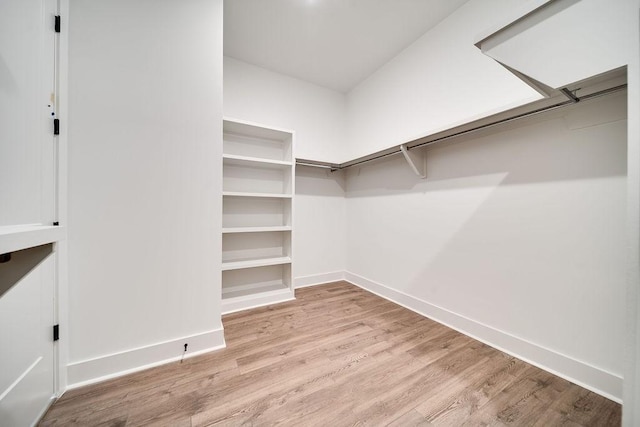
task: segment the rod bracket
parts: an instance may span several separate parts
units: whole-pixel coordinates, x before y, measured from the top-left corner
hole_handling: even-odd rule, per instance
[[[572,91],[565,87],[561,89],[561,92],[570,100],[575,103],[579,102],[581,100],[580,99],[576,94],[579,89],[574,89],[576,90]]]
[[[411,151],[407,148],[406,144],[401,144],[400,147],[402,153],[405,159],[414,173],[422,179],[426,179],[426,156],[417,154],[415,151]]]

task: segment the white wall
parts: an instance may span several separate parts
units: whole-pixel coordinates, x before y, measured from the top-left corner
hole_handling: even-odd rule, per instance
[[[323,169],[301,166],[297,166],[296,171],[295,223],[294,239],[295,245],[295,258],[294,269],[296,286],[327,282],[341,279],[346,268],[346,249],[347,245],[345,183],[343,172],[333,172]]]
[[[640,31],[640,1],[636,1],[636,6],[634,14],[635,22],[634,46],[628,67],[628,112],[629,116],[628,133],[628,174],[627,197],[627,236],[628,240],[627,259],[627,285],[626,314],[627,318],[625,342],[625,353],[626,359],[624,375],[624,392],[623,425],[627,427],[640,425],[640,269]]]
[[[346,107],[345,96],[341,93],[261,68],[229,57],[224,57],[224,115],[231,118],[240,119],[276,127],[295,130],[296,134],[296,157],[331,162],[339,162],[344,160],[346,137],[345,133]]]
[[[626,138],[626,98],[625,93],[581,104],[507,130],[432,149],[427,154],[427,180],[419,180],[400,156],[349,170],[347,182],[348,271],[355,282],[386,295],[479,338],[619,400],[622,390],[625,284]]]
[[[539,94],[474,46],[477,35],[495,24],[496,20],[518,5],[509,0],[470,0],[372,75],[349,92],[347,98],[348,112],[349,158],[355,158],[427,135],[541,98]]]
[[[69,383],[73,385],[182,355],[184,341],[190,343],[189,354],[223,344],[220,309],[221,145],[222,95],[222,0],[110,0],[73,0],[70,5],[69,68],[69,333]]]
[[[55,169],[53,119],[50,114],[55,109],[46,106],[54,89],[53,78],[55,72],[54,55],[54,32],[43,23],[44,19],[53,18],[55,8],[51,0],[29,1],[3,1],[0,5],[0,109],[2,116],[0,132],[0,226],[27,224],[50,224],[55,220],[54,205],[54,179]]]
[[[346,109],[345,98],[343,94],[248,64],[225,56],[224,61],[224,116],[295,131],[295,157],[338,162],[345,151],[345,127]],[[335,274],[344,271],[346,256],[344,178],[342,174],[306,167],[297,167],[294,228],[294,272],[296,286],[332,280],[341,276]]]

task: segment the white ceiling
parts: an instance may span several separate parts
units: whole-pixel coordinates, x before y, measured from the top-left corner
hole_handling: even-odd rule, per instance
[[[228,56],[284,74],[342,92],[348,91],[468,0],[224,0],[224,53]]]

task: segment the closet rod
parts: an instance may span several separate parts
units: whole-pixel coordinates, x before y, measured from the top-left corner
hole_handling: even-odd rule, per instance
[[[530,117],[574,104],[580,101],[589,100],[625,89],[628,84],[623,84],[621,85],[606,89],[583,96],[579,98],[574,96],[574,97],[568,100],[545,107],[537,109],[493,122],[449,135],[424,142],[414,145],[409,145],[410,149],[426,146],[438,142],[448,139],[482,130],[507,123],[524,118]]]
[[[297,157],[296,161],[296,165],[303,166],[307,166],[319,168],[329,169],[332,171],[339,170],[341,165],[330,163],[311,160],[299,159]]]
[[[450,139],[493,127],[554,110],[583,101],[593,99],[623,90],[627,88],[627,84],[622,84],[617,86],[605,89],[579,97],[579,98],[574,95],[568,100],[502,119],[440,137],[424,141],[417,140],[406,144],[408,149],[413,149],[423,147]],[[340,170],[398,154],[402,152],[399,144],[398,146],[387,149],[340,164],[335,164],[304,159],[296,159],[296,164],[301,165],[331,169],[331,171]]]

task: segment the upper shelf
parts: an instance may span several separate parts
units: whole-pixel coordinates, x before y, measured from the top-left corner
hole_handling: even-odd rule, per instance
[[[30,224],[27,225],[0,226],[0,254],[8,253],[42,245],[56,242],[64,239],[65,233],[65,229],[59,226],[36,224]]]
[[[638,7],[636,2],[617,2],[614,8],[610,0],[578,1],[574,0],[535,0],[527,3],[527,8],[521,10],[521,16],[512,17],[513,20],[488,33],[484,33],[476,44],[484,53],[499,63],[551,88],[558,89],[574,83],[627,65],[637,53],[636,48]]]
[[[293,132],[263,127],[253,123],[228,119],[223,119],[223,158],[263,165],[277,165],[281,167],[288,165],[293,166],[292,157]]]
[[[283,142],[290,140],[293,133],[291,130],[279,129],[271,127],[266,127],[259,124],[233,118],[225,117],[223,121],[223,133],[228,134],[241,135],[246,137],[259,139]]]

